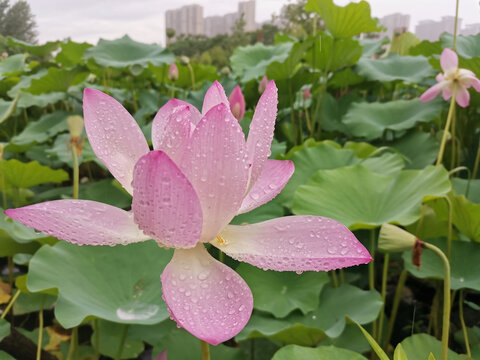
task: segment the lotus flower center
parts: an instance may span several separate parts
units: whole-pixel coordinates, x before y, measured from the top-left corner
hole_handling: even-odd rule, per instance
[[[227,241],[224,239],[219,235],[216,236],[218,237],[216,237],[220,245],[227,245]]]

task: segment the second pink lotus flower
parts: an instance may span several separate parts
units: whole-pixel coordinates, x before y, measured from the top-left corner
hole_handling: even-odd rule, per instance
[[[293,162],[269,159],[277,108],[277,89],[274,82],[269,83],[256,108],[246,142],[240,125],[232,114],[223,87],[216,81],[206,94],[201,114],[194,106],[176,99],[169,100],[158,112],[151,127],[154,152],[150,150],[141,130],[134,119],[116,100],[98,90],[86,89],[84,95],[84,113],[86,130],[90,143],[96,154],[128,192],[133,195],[132,212],[98,202],[83,200],[58,200],[7,210],[6,214],[26,225],[78,245],[117,245],[155,239],[159,245],[175,249],[173,257],[161,276],[163,296],[172,317],[176,322],[197,337],[214,345],[232,338],[247,324],[253,308],[252,294],[247,284],[234,270],[210,256],[204,244],[209,243],[233,258],[266,269],[281,271],[326,271],[370,262],[371,256],[345,226],[331,219],[311,216],[290,216],[243,226],[228,225],[235,215],[247,212],[273,199],[282,190],[294,171]]]

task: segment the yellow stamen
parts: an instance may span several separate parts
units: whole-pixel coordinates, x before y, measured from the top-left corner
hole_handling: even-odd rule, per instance
[[[225,245],[226,243],[226,242],[220,235],[216,235],[218,236],[216,237],[218,241],[221,245]]]

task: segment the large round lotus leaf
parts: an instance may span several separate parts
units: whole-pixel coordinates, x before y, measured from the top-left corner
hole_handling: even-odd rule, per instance
[[[442,51],[441,41],[431,42],[427,40],[423,40],[425,41],[422,41],[417,45],[409,49],[409,54],[413,56],[417,56],[420,55],[428,57],[437,54],[439,55]]]
[[[126,35],[124,37],[114,40],[108,40],[100,39],[96,46],[86,49],[84,55],[85,59],[93,58],[99,65],[107,67],[123,68],[137,64],[147,67],[149,63],[156,65],[161,65],[165,63],[169,64],[175,61],[173,53],[169,50],[154,44],[148,44],[137,42]]]
[[[85,42],[81,43],[74,42],[69,39],[67,41],[60,43],[61,51],[56,55],[55,60],[58,63],[62,64],[63,67],[68,67],[83,63],[84,60],[82,58],[86,49],[87,49],[93,46]]]
[[[477,242],[480,242],[480,204],[474,204],[468,201],[463,195],[455,196],[451,194],[448,195],[452,208],[452,214],[453,226],[470,239]],[[428,203],[436,212],[440,219],[444,220],[448,220],[449,216],[449,205],[445,199],[436,199]]]
[[[402,80],[407,83],[417,83],[421,81],[425,78],[435,74],[427,58],[422,56],[407,56],[391,55],[383,59],[374,60],[367,58],[361,58],[356,66],[358,74],[369,80],[374,81],[389,82],[391,81]]]
[[[419,219],[421,212],[421,204],[425,196],[442,196],[450,191],[450,184],[447,171],[442,167],[430,166],[422,170],[405,170],[388,175],[376,173],[361,164],[332,170],[322,170],[315,173],[307,184],[299,187],[295,194],[292,211],[296,214],[303,215],[309,214],[330,217],[342,223],[351,229],[372,228],[391,222],[403,225],[408,225]]]
[[[150,241],[126,246],[77,246],[61,241],[52,247],[44,246],[33,256],[30,262],[27,285],[29,291],[35,292],[58,287],[59,296],[55,311],[56,318],[63,327],[70,328],[78,325],[88,316],[94,316],[114,322],[134,324],[156,324],[169,316],[162,298],[160,275],[173,253],[158,247],[154,241]]]
[[[18,47],[22,48],[25,52],[29,53],[38,57],[47,57],[60,46],[58,41],[52,42],[47,42],[42,45],[36,45],[30,43],[10,37],[8,39],[8,45],[14,47]]]
[[[13,99],[15,100],[10,101],[6,101],[2,99],[0,99],[0,124],[7,120],[15,110],[16,105],[18,101],[18,98]]]
[[[244,340],[250,338],[264,337],[290,344],[295,344],[305,346],[314,346],[327,337],[335,338],[341,335],[346,325],[345,318],[346,314],[360,324],[366,324],[376,319],[382,305],[380,294],[376,291],[364,291],[354,286],[345,284],[337,288],[325,287],[320,296],[320,307],[304,315],[298,312],[293,313],[285,318],[279,319],[264,313],[254,312],[248,324],[237,336],[237,340]]]
[[[435,137],[428,133],[420,131],[414,131],[393,142],[391,146],[407,157],[407,161],[405,163],[405,169],[421,169],[433,163],[437,157],[440,144]]]
[[[92,346],[96,347],[98,346],[96,342],[98,335],[99,343],[99,350],[100,354],[115,358],[122,343],[122,336],[127,325],[115,323],[103,320],[98,320],[98,326],[92,334],[91,339]],[[130,328],[127,328],[127,334],[123,345],[121,359],[129,359],[136,358],[144,351],[144,343],[140,339],[132,338],[131,334],[132,332]],[[98,334],[96,334],[97,330]]]
[[[65,92],[52,91],[48,93],[37,95],[32,94],[27,92],[20,92],[19,99],[17,103],[17,108],[27,108],[33,106],[37,106],[41,108],[51,104],[54,104],[59,101],[66,99],[67,96]]]
[[[37,95],[50,92],[66,91],[72,85],[78,84],[88,76],[87,72],[80,73],[79,69],[67,69],[52,67],[50,67],[45,75],[39,78],[31,80],[30,86],[26,89],[24,91]]]
[[[354,155],[356,150],[347,148],[343,149],[324,142],[310,144],[306,143],[294,151],[287,154],[286,158],[294,162],[295,166],[295,171],[290,180],[280,194],[279,197],[284,206],[292,207],[294,194],[300,185],[304,185],[318,170],[334,169],[355,164],[361,163],[373,171],[380,173],[392,173],[401,169],[404,164],[402,158],[396,154],[384,153],[379,156],[362,159]]]
[[[304,10],[318,13],[324,22],[326,27],[333,36],[337,38],[349,38],[362,33],[376,32],[380,31],[376,20],[371,17],[371,12],[369,3],[365,1],[361,1],[358,3],[351,3],[344,7],[338,6],[334,4],[333,0],[308,0]]]
[[[430,353],[434,354],[435,359],[442,359],[442,343],[438,340],[432,336],[427,334],[415,334],[403,340],[401,344],[405,353],[407,356],[408,360],[425,360],[429,358]],[[448,352],[448,360],[460,360],[465,359],[456,353],[449,349]]]
[[[366,358],[360,354],[354,352],[350,350],[339,348],[332,346],[322,346],[315,348],[303,347],[296,345],[287,345],[276,352],[272,359],[273,360],[289,360],[293,359],[312,360],[366,360]]]
[[[472,289],[480,291],[480,279],[478,275],[480,272],[480,263],[478,260],[480,257],[480,244],[471,242],[457,241],[453,241],[452,244],[450,261],[451,271],[451,289],[456,290],[466,288]],[[413,265],[411,261],[411,251],[404,252],[402,256],[404,260],[406,269],[413,275],[419,278],[431,278],[444,279],[444,270],[443,263],[437,254],[430,250],[424,249],[422,254],[420,267]],[[446,240],[442,239],[428,241],[440,248],[445,254],[446,250]]]
[[[271,313],[278,318],[284,317],[294,310],[299,309],[305,314],[317,308],[320,300],[319,294],[323,288],[330,280],[325,272],[306,272],[301,274],[297,274],[293,272],[286,272],[266,271],[250,265],[243,263],[237,269],[237,271],[247,283],[252,291],[254,300],[254,308]]]
[[[10,56],[0,62],[0,80],[4,78],[3,74],[4,75],[9,75],[14,72],[18,72],[18,71],[23,69],[25,63],[26,55],[27,54],[18,54],[16,55]]]
[[[42,69],[32,75],[24,76],[21,77],[19,82],[16,83],[13,87],[8,90],[7,95],[11,98],[15,98],[20,90],[23,89],[27,88],[31,85],[31,81],[34,79],[38,79],[42,77],[47,74],[47,69]]]
[[[452,185],[454,190],[456,194],[463,195],[471,202],[476,204],[480,204],[480,179],[473,179],[471,180],[454,177],[452,180]]]
[[[366,138],[370,140],[380,138],[387,130],[398,131],[408,130],[418,124],[432,121],[437,117],[442,109],[442,103],[437,101],[426,102],[421,102],[417,99],[411,100],[399,100],[382,103],[378,102],[368,103],[367,102],[353,103],[342,120],[347,126],[353,136]]]
[[[462,35],[458,35],[456,41],[456,51],[461,57],[468,58],[480,57],[480,33],[475,35],[464,36]],[[440,39],[443,48],[453,48],[453,34],[443,33]]]
[[[15,159],[8,160],[0,161],[0,176],[4,177],[7,187],[10,185],[19,188],[25,188],[49,182],[60,183],[69,179],[68,173],[61,169],[54,170],[46,166],[41,165],[36,161],[25,163],[19,161]]]
[[[288,42],[276,45],[268,46],[259,42],[254,45],[250,45],[242,47],[237,47],[230,58],[231,66],[234,72],[241,77],[243,82],[245,82],[265,75],[267,66],[274,61],[282,62],[287,58],[294,43]]]

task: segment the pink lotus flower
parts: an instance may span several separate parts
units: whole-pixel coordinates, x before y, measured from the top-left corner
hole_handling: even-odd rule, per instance
[[[311,98],[311,93],[309,88],[305,88],[303,91],[303,96],[304,100],[307,100]]]
[[[265,90],[268,84],[268,79],[265,74],[259,83],[258,90],[261,95]]]
[[[237,85],[232,92],[229,97],[230,110],[234,116],[238,121],[242,121],[245,111],[245,100],[242,92],[240,86]]]
[[[173,81],[174,82],[178,79],[179,75],[179,71],[177,66],[175,62],[173,62],[170,67],[168,72],[168,76],[169,80]]]
[[[444,73],[439,73],[436,77],[437,83],[430,88],[420,96],[420,101],[425,102],[429,101],[434,98],[441,92],[444,99],[447,100],[451,98],[455,88],[456,96],[456,101],[459,106],[464,107],[468,107],[470,100],[470,95],[467,89],[472,86],[478,92],[480,92],[480,82],[472,71],[458,68],[458,56],[453,50],[446,48],[443,51],[440,57],[440,63]]]
[[[97,90],[86,89],[84,95],[84,114],[86,131],[91,145],[99,158],[129,193],[133,194],[132,212],[98,202],[82,200],[58,200],[7,210],[5,214],[26,225],[75,244],[102,245],[128,244],[154,238],[160,246],[175,248],[173,257],[161,275],[163,297],[174,320],[192,334],[214,345],[232,338],[247,324],[253,308],[252,293],[243,279],[232,269],[210,256],[203,244],[209,243],[235,259],[266,269],[281,271],[326,271],[337,268],[367,263],[371,260],[370,254],[345,226],[331,219],[311,216],[290,216],[244,226],[227,225],[235,215],[247,212],[273,199],[286,184],[295,169],[292,162],[269,159],[277,108],[277,88],[272,80],[257,104],[246,142],[239,124],[230,111],[225,92],[217,81],[206,93],[201,114],[193,105],[176,99],[169,100],[156,114],[152,128],[154,152],[150,150],[138,124],[116,100]]]

